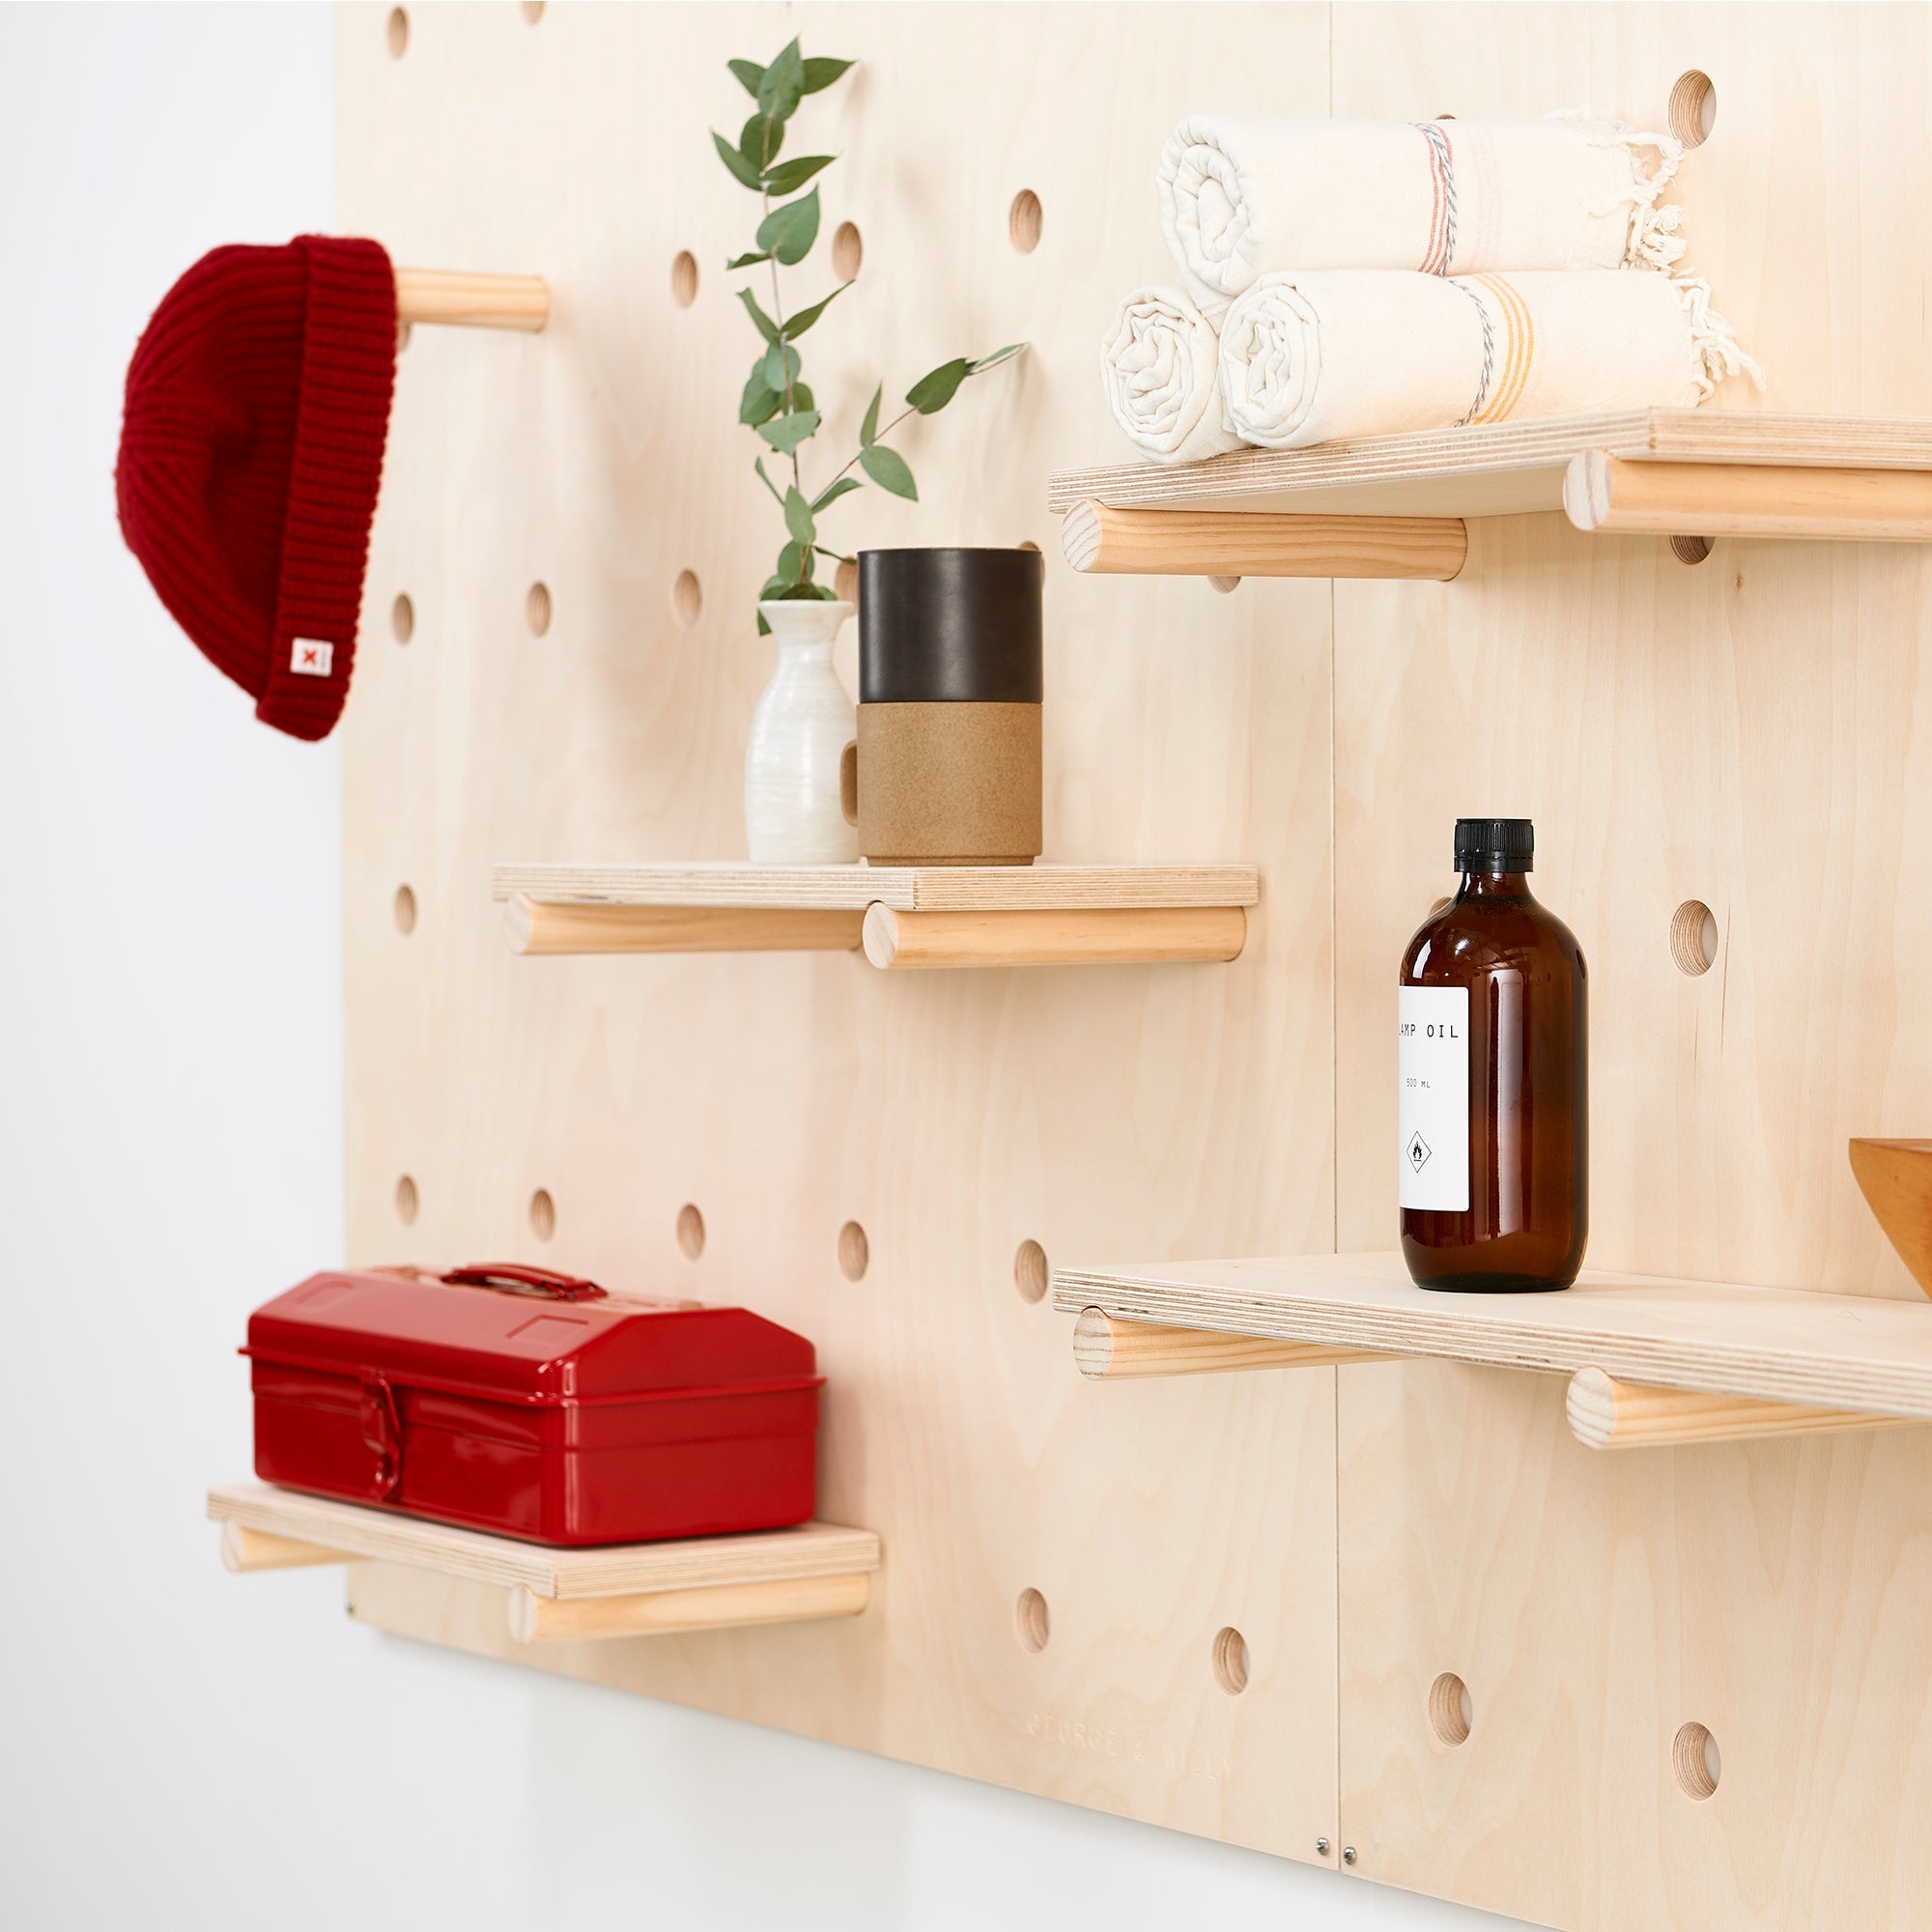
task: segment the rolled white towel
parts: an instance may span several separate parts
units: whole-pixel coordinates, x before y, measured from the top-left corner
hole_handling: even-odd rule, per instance
[[[1578,114],[1537,121],[1339,122],[1249,120],[1201,113],[1182,120],[1166,142],[1158,169],[1160,223],[1188,291],[1211,317],[1264,272],[1304,269],[1403,269],[1443,275],[1490,270],[1671,266],[1683,252],[1678,207],[1658,205],[1681,159],[1681,142]]]
[[[1247,444],[1281,449],[1305,447],[1327,440],[1603,411],[1697,403],[1722,375],[1741,370],[1761,381],[1756,365],[1739,350],[1728,325],[1708,309],[1708,288],[1647,270],[1540,271],[1450,278],[1395,270],[1265,274],[1229,308],[1221,331],[1221,386],[1229,425]]]
[[[1186,296],[1175,289],[1147,286],[1134,291],[1122,302],[1101,345],[1103,385],[1111,413],[1137,448],[1156,461],[1176,463],[1201,459],[1238,448],[1241,440],[1225,426],[1218,378],[1218,344],[1214,328]]]

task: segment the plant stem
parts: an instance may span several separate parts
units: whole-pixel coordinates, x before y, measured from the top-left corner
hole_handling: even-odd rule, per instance
[[[909,416],[917,412],[913,408],[908,407],[873,438],[873,444],[882,443],[895,429]],[[841,469],[828,484],[827,489],[846,474],[854,465],[859,462],[865,445]]]
[[[793,381],[781,297],[777,260],[775,254],[770,262],[774,314],[779,331],[778,344],[784,375],[785,411],[788,415],[794,409]],[[798,454],[796,447],[790,452],[794,487],[803,493]],[[761,210],[768,218],[770,212],[770,199],[768,191],[761,190]]]

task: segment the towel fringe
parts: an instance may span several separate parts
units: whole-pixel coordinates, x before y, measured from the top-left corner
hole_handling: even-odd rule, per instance
[[[1669,277],[1690,321],[1694,360],[1693,373],[1700,402],[1708,400],[1721,380],[1740,374],[1747,376],[1757,389],[1763,391],[1767,384],[1761,365],[1743,349],[1729,321],[1711,306],[1711,290],[1707,279],[1684,274]]]
[[[1605,125],[1605,131],[1592,145],[1615,150],[1629,156],[1634,178],[1633,187],[1589,210],[1593,218],[1609,214],[1624,207],[1630,210],[1630,227],[1626,242],[1625,265],[1669,270],[1682,257],[1688,244],[1682,235],[1683,210],[1676,202],[1660,205],[1662,196],[1678,173],[1684,153],[1682,141],[1670,134],[1634,128],[1622,121],[1602,117],[1586,106],[1554,111],[1546,119]]]

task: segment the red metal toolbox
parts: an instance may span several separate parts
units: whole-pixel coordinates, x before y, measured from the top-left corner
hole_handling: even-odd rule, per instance
[[[488,1265],[439,1275],[415,1269],[319,1273],[254,1312],[248,1325],[257,1476],[272,1483],[546,1544],[582,1546],[756,1530],[796,1524],[813,1516],[819,1378],[810,1342],[744,1309],[617,1297],[589,1282],[538,1269]]]

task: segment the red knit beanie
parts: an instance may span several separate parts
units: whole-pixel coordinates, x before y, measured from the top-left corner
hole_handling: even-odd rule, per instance
[[[181,277],[155,313],[128,366],[116,485],[122,531],[165,606],[212,663],[257,698],[258,719],[305,741],[325,738],[338,720],[346,696],[393,387],[397,320],[393,269],[375,242],[302,236],[284,247],[226,246],[212,251]]]

